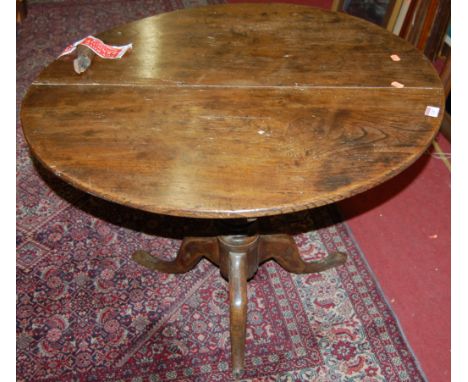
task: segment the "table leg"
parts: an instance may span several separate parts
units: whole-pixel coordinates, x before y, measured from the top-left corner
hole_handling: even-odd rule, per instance
[[[191,237],[184,239],[176,259],[172,261],[159,260],[143,250],[135,252],[132,257],[136,262],[150,269],[168,273],[182,273],[191,270],[204,256],[220,268],[221,274],[229,281],[230,311],[230,324],[232,368],[234,374],[237,378],[242,374],[244,366],[247,313],[247,281],[254,276],[260,264],[269,260],[274,260],[286,270],[293,273],[309,273],[320,272],[344,264],[347,256],[342,253],[334,253],[322,260],[306,262],[301,257],[294,239],[289,235],[282,234],[268,235],[254,235],[247,231],[247,235],[240,234],[229,236],[207,237]],[[235,232],[241,233],[237,224]]]
[[[236,235],[234,236],[224,236],[218,237],[219,247],[220,270],[222,275],[229,280],[230,312],[230,324],[231,346],[232,368],[234,376],[238,377],[242,374],[244,366],[247,313],[247,280],[253,276],[258,268],[258,236],[250,236]]]
[[[149,269],[159,271],[165,273],[184,273],[194,268],[201,259],[202,257],[206,257],[215,264],[219,266],[218,243],[215,237],[198,238],[196,237],[186,237],[183,241],[176,258],[172,261],[165,261],[157,258],[145,251],[139,250],[133,253],[132,258],[135,261],[139,264]]]
[[[230,308],[230,330],[231,344],[232,366],[233,373],[236,377],[241,375],[243,370],[245,354],[246,323],[247,319],[247,280],[246,273],[247,265],[245,253],[230,253],[229,260],[229,286]]]
[[[259,262],[262,263],[269,260],[274,260],[288,272],[299,274],[304,274],[321,272],[334,267],[344,264],[347,258],[346,254],[337,252],[331,254],[322,260],[305,262],[301,257],[298,249],[293,238],[289,235],[283,234],[277,234],[273,235],[262,235],[259,244]]]

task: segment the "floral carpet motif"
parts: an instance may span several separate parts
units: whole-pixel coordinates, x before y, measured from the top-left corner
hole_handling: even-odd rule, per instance
[[[149,214],[103,201],[74,189],[52,175],[31,159],[18,120],[17,133],[17,381],[231,381],[230,364],[229,314],[227,284],[215,266],[203,259],[193,271],[180,275],[168,275],[149,271],[132,262],[129,255],[137,249],[145,249],[167,260],[175,256],[181,239],[186,235],[217,234],[213,221],[186,219]],[[303,258],[319,259],[334,251],[346,252],[350,258],[344,266],[318,274],[306,275],[291,275],[273,262],[265,263],[248,286],[248,322],[246,348],[246,369],[243,378],[247,381],[418,381],[425,380],[391,312],[348,229],[332,206],[315,210],[260,220],[260,225],[265,231],[293,233]],[[127,21],[178,8],[208,4],[204,0],[181,1],[70,1],[31,2],[28,16],[17,32],[17,111],[28,87],[40,70],[69,43]]]

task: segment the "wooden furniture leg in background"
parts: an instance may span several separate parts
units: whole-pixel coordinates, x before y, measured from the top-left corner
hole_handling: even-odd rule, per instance
[[[440,75],[442,83],[443,83],[445,96],[446,101],[451,91],[451,52],[450,52],[444,65],[444,67]],[[444,118],[442,122],[440,130],[441,132],[450,143],[451,141],[451,115],[445,110]]]
[[[347,257],[344,253],[335,253],[321,260],[306,262],[301,258],[296,244],[291,236],[286,234],[264,235],[257,235],[253,233],[254,222],[246,222],[244,228],[238,223],[232,226],[232,230],[236,235],[212,237],[191,237],[184,239],[177,256],[173,261],[164,261],[156,258],[144,251],[136,251],[132,257],[136,262],[149,269],[167,273],[182,273],[191,270],[204,256],[219,267],[222,275],[229,283],[231,348],[232,370],[235,377],[240,377],[244,368],[247,313],[247,281],[254,276],[260,264],[269,260],[274,260],[286,270],[293,273],[317,273],[344,264]]]
[[[25,18],[27,14],[27,7],[26,0],[16,0],[16,21],[18,24],[22,23]]]

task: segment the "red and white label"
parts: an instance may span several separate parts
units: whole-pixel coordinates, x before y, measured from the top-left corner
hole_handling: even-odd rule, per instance
[[[95,52],[99,56],[106,59],[120,59],[128,50],[132,48],[132,44],[121,46],[114,46],[105,44],[103,41],[92,36],[87,37],[78,41],[71,45],[67,46],[63,52],[58,57],[72,53],[78,45],[82,45],[86,46]]]

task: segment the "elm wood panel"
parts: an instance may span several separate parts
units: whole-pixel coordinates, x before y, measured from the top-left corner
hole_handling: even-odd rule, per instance
[[[395,80],[409,87],[440,87],[437,74],[428,60],[409,43],[366,21],[347,15],[303,6],[280,4],[237,4],[232,5],[219,5],[172,12],[155,16],[124,25],[99,35],[105,41],[112,44],[126,44],[133,41],[133,51],[119,60],[112,61],[96,58],[88,72],[78,76],[73,72],[72,57],[63,57],[53,63],[42,72],[35,83],[151,84],[227,85],[232,86],[256,85],[261,86],[303,85],[316,86],[365,86],[388,87]],[[395,62],[390,59],[391,54],[399,54],[401,62]]]
[[[429,145],[440,124],[444,105],[443,89],[314,88],[201,88],[138,86],[41,86],[31,87],[24,101],[21,115],[25,136],[34,154],[45,166],[78,188],[106,199],[152,212],[195,217],[251,217],[283,213],[318,206],[339,200],[370,188],[396,174],[411,164]],[[438,118],[427,117],[423,114],[428,105],[442,108]]]

